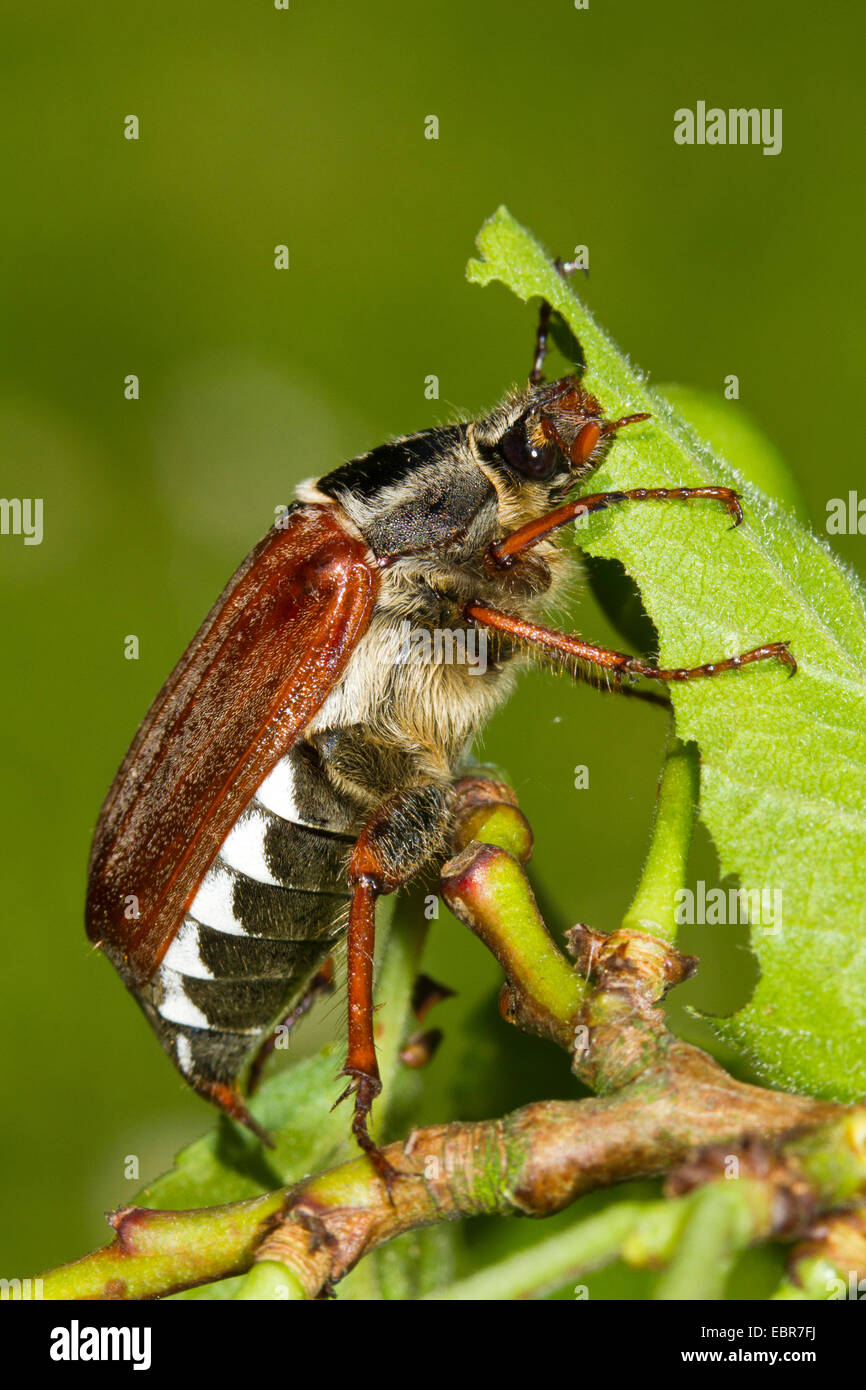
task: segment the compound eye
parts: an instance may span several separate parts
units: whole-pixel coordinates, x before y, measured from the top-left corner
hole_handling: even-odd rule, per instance
[[[519,420],[502,436],[497,447],[497,451],[509,469],[527,479],[543,481],[551,477],[556,470],[557,464],[556,448],[548,442],[539,448],[534,446],[527,438],[525,423]]]

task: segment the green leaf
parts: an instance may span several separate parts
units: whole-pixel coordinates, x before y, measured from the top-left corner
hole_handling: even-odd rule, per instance
[[[626,504],[594,517],[579,534],[580,545],[593,555],[617,557],[635,580],[658,633],[663,665],[698,665],[778,639],[788,639],[801,667],[793,678],[773,661],[672,689],[678,736],[698,743],[701,754],[701,814],[714,839],[724,875],[737,874],[743,889],[781,893],[781,927],[752,923],[752,939],[763,973],[751,1002],[734,1017],[715,1026],[751,1059],[759,1075],[775,1083],[849,1101],[866,1092],[866,925],[858,865],[866,844],[866,607],[861,586],[820,539],[797,521],[788,506],[779,506],[727,460],[710,449],[600,330],[533,238],[502,208],[483,227],[477,243],[484,259],[469,262],[468,277],[481,285],[497,279],[523,299],[546,297],[583,345],[587,385],[603,401],[608,417],[649,409],[653,420],[622,432],[591,484],[593,491],[631,486],[734,485],[743,495],[745,521],[737,531],[714,504]]]
[[[772,445],[738,404],[701,390],[677,384],[665,384],[658,387],[659,392],[712,448],[716,455],[736,460],[738,470],[767,495],[790,510],[802,522],[808,526],[809,511],[801,488],[776,448]]]
[[[216,1128],[178,1153],[172,1168],[141,1191],[134,1200],[141,1206],[174,1210],[220,1204],[250,1197],[290,1183],[352,1155],[345,1109],[329,1110],[342,1089],[336,1079],[342,1060],[341,1049],[332,1042],[315,1055],[298,1062],[266,1081],[254,1106],[256,1117],[273,1133],[276,1149],[267,1151],[255,1137],[228,1120],[220,1119]]]

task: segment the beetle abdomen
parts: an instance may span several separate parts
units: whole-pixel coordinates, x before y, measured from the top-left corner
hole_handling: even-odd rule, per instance
[[[344,930],[348,900],[346,867],[354,838],[351,829],[354,813],[327,784],[313,749],[302,740],[279,761],[230,830],[151,980],[134,990],[162,1044],[190,1083],[204,1090],[215,1083],[229,1085],[239,1076],[269,1030],[290,1008]]]

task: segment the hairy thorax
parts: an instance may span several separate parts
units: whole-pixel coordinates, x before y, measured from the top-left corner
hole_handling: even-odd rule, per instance
[[[340,791],[366,810],[403,786],[429,781],[449,783],[468,754],[469,745],[511,690],[522,663],[522,653],[511,639],[488,631],[463,618],[463,608],[472,599],[507,607],[511,612],[538,622],[567,586],[573,570],[568,556],[553,543],[545,542],[506,573],[490,572],[481,554],[455,564],[407,556],[384,566],[375,614],[346,671],[307,730],[307,736],[322,748],[329,775]]]

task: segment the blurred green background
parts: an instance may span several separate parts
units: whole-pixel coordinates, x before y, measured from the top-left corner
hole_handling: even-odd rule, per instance
[[[830,499],[861,480],[853,407],[863,379],[862,7],[734,0],[724,6],[630,0],[576,10],[570,1],[407,4],[294,1],[285,13],[268,1],[67,5],[4,0],[0,49],[4,189],[0,427],[3,496],[44,498],[44,543],[0,536],[3,602],[4,936],[0,1274],[23,1277],[104,1239],[103,1213],[141,1185],[124,1177],[127,1155],[137,1155],[143,1182],[212,1117],[184,1087],[108,964],[89,951],[82,925],[86,857],[100,802],[141,716],[229,574],[291,496],[293,485],[392,435],[488,408],[529,366],[534,314],[500,289],[470,288],[462,274],[480,223],[502,201],[556,253],[586,242],[591,254],[586,299],[620,344],[660,382],[677,380],[719,395],[729,372],[739,375],[741,399],[728,407],[757,419],[796,472],[819,530]],[[535,882],[556,931],[579,919],[611,929],[628,902],[645,851],[665,728],[659,711],[538,674],[526,678],[480,750],[508,773],[536,830]],[[465,1017],[495,986],[498,972],[472,939],[442,916],[428,967],[461,991],[438,1018],[449,1034],[429,1077],[431,1114],[448,1120],[436,1084]],[[698,102],[784,109],[784,151],[773,159],[756,147],[684,148],[673,144],[673,110]],[[705,1007],[728,1010],[747,997],[756,973],[744,931],[696,927],[685,943],[704,957],[703,975],[680,993]],[[524,1091],[543,1093],[550,1060],[539,1042],[522,1050]],[[587,595],[573,621],[598,640],[616,637]],[[863,538],[838,537],[841,555],[863,567]],[[699,840],[695,873],[713,877],[712,848]],[[340,1029],[340,1009],[326,1009],[317,1035]],[[273,269],[276,244],[289,245],[291,269]],[[124,377],[140,376],[140,400],[124,400]],[[122,137],[127,114],[140,117],[140,140]],[[573,789],[577,764],[590,765],[589,789]],[[123,659],[126,635],[139,636],[140,659]],[[424,399],[427,375],[439,376],[441,399]],[[424,139],[425,116],[439,117],[439,140]]]

